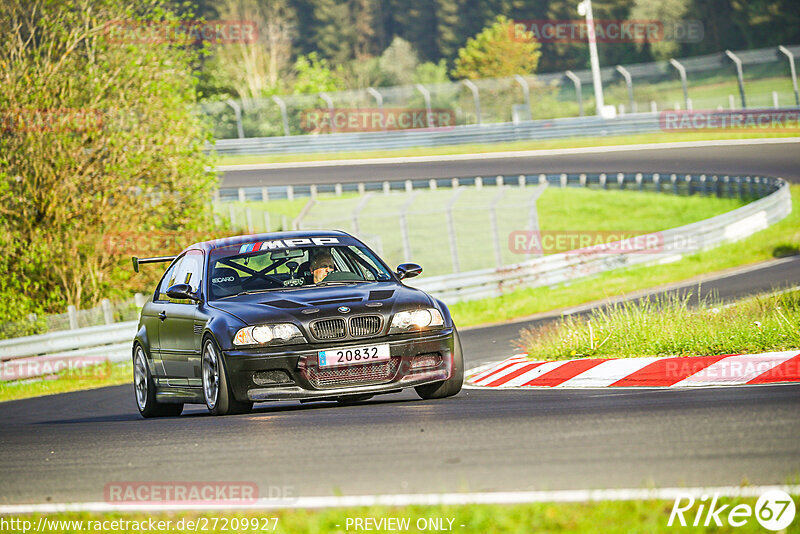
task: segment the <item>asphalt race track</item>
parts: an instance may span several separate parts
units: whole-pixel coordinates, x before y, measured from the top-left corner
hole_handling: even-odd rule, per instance
[[[253,414],[220,418],[208,416],[204,407],[190,407],[179,418],[141,420],[136,409],[131,385],[0,403],[0,474],[1,504],[92,501],[103,501],[105,484],[128,481],[225,481],[258,483],[262,497],[434,492],[581,489],[737,485],[745,480],[752,484],[781,484],[797,480],[800,470],[800,384],[683,390],[529,390],[491,391],[466,389],[455,398],[422,402],[413,392],[377,397],[360,405],[340,407],[332,403],[258,405]],[[751,172],[800,178],[800,157],[796,144],[711,151],[704,156],[689,150],[687,155],[616,153],[612,162],[597,154],[595,164],[619,170],[647,170],[644,165],[673,170]],[[703,279],[699,292],[715,291],[722,299],[800,284],[800,256],[734,272],[723,278]],[[541,317],[502,325],[464,330],[462,336],[468,367],[511,355],[518,330],[553,318]],[[537,160],[537,165],[568,171],[589,167],[589,162],[565,157],[556,162]],[[668,290],[698,292],[697,280]],[[392,178],[401,171],[383,166],[381,178]],[[493,173],[516,173],[498,164]]]
[[[586,153],[523,157],[491,158],[481,155],[454,161],[438,161],[383,164],[334,165],[321,167],[260,169],[254,170],[231,170],[222,174],[221,187],[227,187],[348,182],[481,176],[574,172],[658,172],[767,175],[781,177],[796,183],[800,181],[800,141],[781,142],[765,144],[745,144],[733,146],[708,146],[688,148],[663,148],[647,150],[615,150]]]

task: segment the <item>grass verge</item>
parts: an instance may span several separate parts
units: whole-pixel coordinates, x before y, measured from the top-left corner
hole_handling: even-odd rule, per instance
[[[191,512],[147,514],[141,513],[61,513],[47,516],[47,524],[60,526],[52,531],[76,532],[81,530],[76,522],[81,522],[82,530],[98,521],[128,521],[117,525],[116,532],[138,532],[139,528],[131,522],[138,522],[147,528],[148,520],[169,522],[170,526],[158,531],[193,532],[193,527],[199,524],[199,530],[212,532],[223,531],[253,532],[249,525],[268,526],[264,531],[281,532],[340,533],[357,531],[354,519],[381,521],[390,518],[408,523],[408,529],[372,528],[378,532],[428,532],[438,530],[429,526],[440,520],[444,530],[460,533],[552,532],[578,532],[607,534],[637,532],[674,532],[676,528],[683,532],[747,533],[764,531],[754,516],[748,516],[744,525],[735,528],[728,523],[728,513],[735,505],[746,505],[752,510],[757,502],[754,498],[723,498],[718,500],[718,507],[729,505],[720,516],[721,526],[691,526],[698,511],[698,505],[683,514],[689,527],[681,527],[676,519],[673,526],[667,526],[674,502],[665,500],[627,501],[610,501],[583,503],[542,503],[510,505],[371,507],[313,510],[295,510],[200,513]],[[40,516],[14,516],[36,527]],[[800,532],[800,520],[795,519],[784,532]],[[9,528],[9,532],[24,532],[22,528]],[[700,525],[706,520],[706,514],[701,512]]]
[[[615,304],[606,308],[592,310],[587,316],[566,316],[543,327],[525,330],[521,334],[522,345],[537,359],[557,360],[585,357],[696,356],[724,354],[742,354],[797,349],[800,345],[800,289],[773,295],[761,295],[725,305],[712,299],[704,299],[696,306],[689,306],[690,297],[671,296],[647,298],[638,301]]]
[[[794,209],[791,214],[781,221],[743,240],[687,256],[676,262],[660,265],[641,266],[607,272],[596,276],[550,287],[525,288],[510,292],[500,297],[457,303],[449,307],[458,326],[466,326],[500,322],[556,309],[568,307],[622,295],[626,293],[689,279],[693,277],[783,256],[800,254],[800,185],[791,185],[791,192]]]
[[[235,165],[357,159],[447,155],[513,151],[592,147],[620,145],[715,140],[793,137],[800,134],[796,129],[749,129],[721,130],[682,132],[663,132],[648,134],[586,138],[574,138],[547,140],[537,140],[497,143],[466,144],[436,147],[424,147],[371,151],[258,155],[218,155],[217,165]]]
[[[126,363],[100,365],[88,367],[75,371],[66,370],[44,378],[22,381],[0,382],[0,402],[81,390],[94,389],[107,386],[129,383],[132,381],[132,363]]]

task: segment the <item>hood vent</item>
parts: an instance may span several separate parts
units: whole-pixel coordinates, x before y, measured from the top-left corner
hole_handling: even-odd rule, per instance
[[[263,302],[261,304],[267,305],[282,309],[294,309],[306,307],[304,305],[299,303],[288,300],[276,300]]]
[[[394,295],[394,290],[374,290],[370,291],[368,300],[385,300],[390,298]]]
[[[315,305],[340,304],[357,302],[361,302],[362,299],[358,297],[352,297],[348,298],[344,298],[334,299],[315,301],[310,302],[310,304]]]

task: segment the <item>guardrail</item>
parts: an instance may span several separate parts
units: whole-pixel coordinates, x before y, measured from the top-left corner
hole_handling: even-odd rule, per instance
[[[489,297],[496,297],[522,287],[541,287],[586,277],[616,269],[642,264],[675,261],[687,252],[691,253],[745,238],[786,217],[792,210],[790,191],[787,182],[779,178],[758,178],[758,187],[770,191],[768,195],[733,211],[699,222],[668,230],[602,246],[592,247],[540,257],[516,264],[498,268],[412,280],[410,284],[450,303]],[[688,241],[698,245],[686,250]],[[721,185],[718,179],[714,187]]]
[[[0,380],[17,380],[52,374],[65,370],[73,370],[106,362],[121,362],[131,358],[131,343],[136,332],[137,320],[110,324],[4,340],[0,340]]]
[[[449,302],[497,296],[521,287],[538,287],[581,278],[615,269],[646,263],[672,261],[683,255],[686,239],[690,238],[703,249],[744,238],[784,218],[792,209],[788,184],[781,178],[661,174],[655,173],[620,173],[615,174],[562,174],[533,176],[540,183],[553,183],[553,185],[664,191],[687,194],[699,193],[720,196],[749,196],[761,198],[733,211],[699,222],[650,235],[653,239],[639,237],[601,247],[588,248],[540,257],[505,267],[411,280],[410,284]],[[109,325],[104,325],[0,341],[0,380],[16,380],[51,374],[56,371],[107,362],[125,361],[131,356],[131,342],[135,334],[137,321],[128,321]],[[614,253],[615,247],[626,252]]]
[[[620,135],[657,132],[660,128],[658,113],[638,113],[612,119],[597,117],[579,117],[521,121],[517,123],[503,123],[476,125],[467,125],[438,129],[286,136],[217,140],[212,147],[219,154],[242,155],[382,150],[415,147],[429,147],[476,143],[494,143],[527,140],[541,140],[580,136],[597,136]]]

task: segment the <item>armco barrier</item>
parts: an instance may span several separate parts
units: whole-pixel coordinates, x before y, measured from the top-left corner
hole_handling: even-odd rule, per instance
[[[482,143],[494,143],[533,140],[543,140],[576,137],[598,137],[659,132],[664,126],[661,113],[650,112],[625,115],[608,119],[597,116],[561,118],[477,125],[466,125],[449,128],[376,132],[348,133],[232,139],[219,139],[209,148],[220,154],[243,155],[330,152],[353,152],[375,150],[385,150],[414,147],[430,147]],[[794,117],[793,124],[797,124],[797,108],[778,108],[761,110],[711,111],[706,113],[743,113]],[[784,124],[785,118],[779,124]]]
[[[772,192],[766,196],[735,210],[703,221],[653,234],[654,240],[660,243],[661,252],[649,252],[634,244],[648,241],[642,238],[626,246],[618,246],[621,242],[611,245],[611,249],[624,249],[630,251],[614,253],[602,248],[589,248],[545,256],[500,268],[411,280],[409,284],[432,294],[449,303],[474,299],[499,296],[521,287],[541,287],[581,278],[620,268],[641,264],[673,261],[680,258],[683,253],[685,238],[689,236],[704,249],[745,238],[786,217],[792,210],[790,191],[787,182],[778,178],[761,178]]]
[[[656,132],[660,128],[659,113],[640,113],[612,119],[598,117],[564,118],[479,125],[465,125],[452,128],[379,132],[351,133],[232,139],[221,139],[216,141],[212,148],[219,154],[270,154],[381,150],[414,147],[427,147],[477,143],[488,143],[551,139],[580,136],[596,136],[619,135]]]
[[[683,238],[690,235],[705,248],[744,238],[786,217],[792,210],[789,185],[781,178],[767,178],[724,180],[702,176],[696,188],[705,193],[722,194],[737,191],[756,196],[767,195],[733,211],[699,222],[658,233],[658,241],[662,251],[654,255],[628,246],[629,252],[615,253],[594,249],[584,249],[545,256],[501,268],[411,280],[409,284],[424,290],[449,303],[479,298],[498,296],[520,287],[538,287],[576,279],[615,269],[644,263],[674,260],[682,254]],[[18,376],[5,372],[7,366],[18,366],[23,362],[30,362],[29,369],[52,369],[59,362],[68,362],[77,358],[94,358],[113,362],[124,361],[131,357],[131,343],[136,331],[137,321],[111,324],[0,341],[0,381]],[[660,188],[677,187],[678,183],[674,175],[662,184],[656,180],[654,185]],[[637,173],[631,189],[641,189],[645,186],[641,173]],[[568,175],[562,175],[562,186],[568,185]],[[691,182],[687,181],[682,185],[692,191]],[[624,174],[618,185],[626,186]],[[25,377],[36,376],[30,370]],[[50,367],[37,364],[47,361]]]

